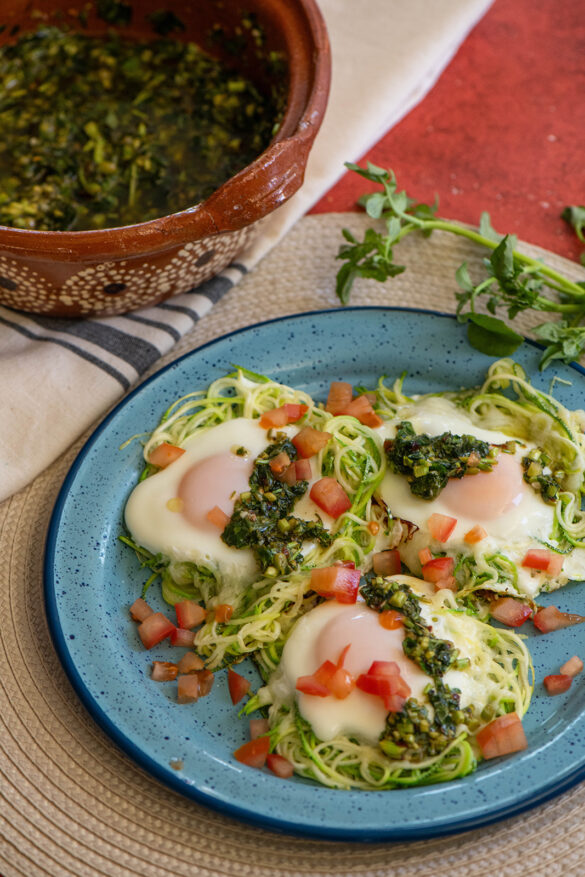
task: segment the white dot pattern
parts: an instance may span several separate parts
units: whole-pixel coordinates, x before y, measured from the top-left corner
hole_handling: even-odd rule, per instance
[[[16,258],[0,255],[0,304],[23,311],[61,316],[105,316],[119,314],[158,303],[169,297],[197,287],[224,269],[250,240],[256,228],[253,224],[238,231],[209,236],[154,256],[105,262],[86,266],[81,265],[61,284],[54,282],[55,263],[49,261],[45,262],[46,272],[41,266],[35,270]],[[61,271],[62,263],[56,266]]]

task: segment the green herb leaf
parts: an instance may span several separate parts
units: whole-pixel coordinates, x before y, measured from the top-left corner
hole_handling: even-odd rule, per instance
[[[501,319],[488,315],[472,313],[467,315],[468,325],[468,339],[474,348],[487,355],[495,357],[502,357],[511,355],[525,339],[509,327]]]

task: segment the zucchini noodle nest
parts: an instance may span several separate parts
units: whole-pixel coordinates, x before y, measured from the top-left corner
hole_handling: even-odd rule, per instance
[[[384,376],[368,394],[380,425],[369,426],[347,413],[334,416],[307,394],[242,368],[172,403],[144,444],[145,466],[139,481],[154,477],[161,470],[150,462],[151,453],[164,444],[183,449],[228,421],[256,421],[269,412],[287,405],[303,406],[300,418],[284,427],[266,429],[266,451],[293,438],[305,426],[331,437],[311,458],[313,479],[333,479],[345,492],[349,506],[339,516],[317,515],[317,523],[326,529],[325,538],[306,538],[291,570],[259,563],[251,581],[229,575],[211,556],[201,560],[149,550],[129,532],[120,537],[151,572],[143,588],[142,595],[160,576],[163,599],[171,605],[186,599],[202,602],[208,614],[195,636],[194,648],[214,672],[251,656],[265,684],[251,695],[242,712],[247,716],[259,710],[269,719],[271,749],[288,759],[298,775],[332,788],[382,790],[448,781],[470,774],[482,758],[475,735],[496,717],[515,712],[520,719],[529,707],[534,681],[532,660],[523,639],[512,630],[496,628],[486,622],[491,599],[505,594],[534,604],[537,593],[585,576],[585,512],[581,509],[585,470],[585,413],[567,410],[551,396],[533,388],[519,364],[507,359],[493,363],[481,388],[411,397],[403,393],[404,375],[390,384]],[[431,637],[454,651],[451,669],[467,690],[482,696],[455,714],[453,732],[439,749],[414,750],[399,737],[411,717],[417,734],[435,720],[437,700],[461,693],[435,675],[419,699],[412,698],[409,720],[389,712],[387,727],[377,742],[354,733],[340,733],[321,741],[303,712],[294,684],[285,678],[286,648],[297,627],[324,603],[324,597],[311,588],[311,570],[341,565],[361,571],[360,599],[367,599],[364,580],[391,596],[399,578],[422,577],[421,547],[426,558],[452,565],[449,587],[440,584],[435,592],[401,584],[405,596],[421,615]],[[538,545],[564,557],[563,574],[534,576],[533,593],[525,594],[520,561],[505,547],[486,540],[483,547],[450,549],[447,539],[423,542],[422,526],[396,510],[383,487],[395,469],[389,453],[399,423],[408,422],[431,399],[439,399],[477,428],[510,437],[509,446],[499,443],[501,456],[525,447],[524,478],[547,502],[553,527]],[[402,568],[400,575],[376,571],[376,556],[399,551]],[[214,609],[229,603],[231,616],[217,620]],[[488,470],[494,458],[472,457]],[[415,477],[428,470],[415,460]]]

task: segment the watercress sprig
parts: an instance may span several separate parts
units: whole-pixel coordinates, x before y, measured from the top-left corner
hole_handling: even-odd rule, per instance
[[[434,230],[445,231],[465,238],[486,248],[491,254],[482,260],[487,275],[475,285],[465,262],[460,266],[455,275],[460,291],[456,292],[458,320],[467,322],[470,344],[488,355],[509,356],[524,339],[496,315],[498,308],[506,309],[508,320],[513,320],[521,311],[531,310],[557,314],[562,318],[537,325],[531,330],[546,346],[539,366],[544,369],[554,358],[569,362],[579,357],[585,349],[585,288],[585,282],[574,282],[544,263],[518,251],[515,235],[499,235],[493,228],[488,213],[483,213],[477,230],[437,216],[438,202],[427,204],[416,202],[398,188],[394,172],[369,163],[365,169],[355,164],[347,163],[349,169],[380,186],[380,190],[362,196],[359,201],[371,218],[385,222],[383,231],[369,226],[360,242],[346,228],[342,232],[346,242],[340,247],[337,258],[344,262],[337,274],[336,291],[342,303],[347,305],[355,278],[362,277],[384,281],[403,272],[405,267],[394,260],[394,248],[413,231],[428,237]],[[488,314],[477,312],[476,305],[483,298]]]

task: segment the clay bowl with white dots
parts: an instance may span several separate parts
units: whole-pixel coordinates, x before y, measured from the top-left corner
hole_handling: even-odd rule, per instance
[[[263,60],[277,53],[283,59],[285,99],[282,120],[272,140],[260,155],[201,202],[164,217],[132,225],[85,231],[43,231],[0,226],[0,304],[23,311],[71,318],[119,314],[155,304],[177,294],[197,288],[227,267],[260,231],[262,220],[289,199],[302,185],[308,155],[325,113],[330,83],[330,49],[326,29],[315,0],[201,0],[189,3],[166,0],[134,0],[132,20],[125,30],[132,37],[152,36],[151,16],[163,7],[186,25],[180,37],[204,47],[210,30],[220,25],[224,33],[242,36],[241,15],[252,13],[265,35],[262,54],[252,41],[238,53],[238,64],[260,89],[268,66]],[[2,0],[0,46],[37,27],[39,13],[48,20],[57,14],[75,29],[80,8],[89,9],[89,24],[84,18],[84,26],[99,33],[105,26],[95,18],[95,5],[68,0]]]

